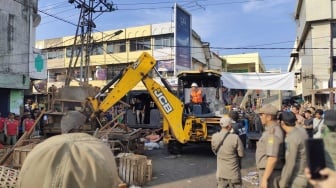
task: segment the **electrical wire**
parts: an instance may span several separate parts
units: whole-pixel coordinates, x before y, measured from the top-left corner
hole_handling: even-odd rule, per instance
[[[281,48],[283,47],[275,48],[256,48],[256,46],[262,46],[260,45],[253,45],[254,47],[247,46],[245,47],[210,47],[210,49],[217,50],[292,50],[295,48]],[[200,5],[205,7],[207,6],[211,6],[226,5],[242,3],[249,3],[254,1],[236,1],[226,2],[220,1],[215,3],[213,2],[206,1],[206,2],[208,4],[204,5]],[[146,3],[136,2],[132,3],[128,3],[132,6],[139,5],[157,5],[156,10],[157,9],[166,8],[172,8],[171,6],[167,7],[163,6],[160,5],[164,4],[172,3],[166,1],[164,2]],[[38,11],[48,16],[69,24],[76,26],[77,25],[67,20],[49,13],[47,11],[43,10]],[[186,8],[198,7],[197,3],[196,2],[194,7],[192,2],[190,2],[190,5]],[[61,8],[66,6],[62,6],[60,1],[60,3],[56,5],[58,6],[57,7]],[[186,4],[187,6],[189,1],[180,1],[180,4],[181,3],[185,2],[185,6]],[[314,49],[329,49],[327,48],[311,48]],[[121,6],[127,5],[127,4],[115,4]],[[149,7],[148,10],[152,10],[155,9],[155,8]],[[264,45],[273,45],[277,43],[269,44],[261,44]],[[201,2],[201,3],[205,2],[205,1],[195,1],[197,2]],[[142,8],[138,8],[137,10],[143,10]],[[257,1],[264,1],[262,0],[254,0]],[[49,9],[45,9],[47,10],[51,10],[51,8]],[[63,11],[66,12],[68,11]]]

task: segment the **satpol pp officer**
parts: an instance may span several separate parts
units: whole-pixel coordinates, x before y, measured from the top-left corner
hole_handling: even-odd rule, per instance
[[[284,135],[283,131],[277,122],[277,108],[270,104],[266,104],[257,112],[260,116],[261,122],[265,129],[265,130],[257,143],[256,154],[256,165],[258,169],[259,175],[259,183],[261,188],[272,188],[276,186],[276,182],[275,180],[279,178],[281,174],[281,170],[284,164]]]

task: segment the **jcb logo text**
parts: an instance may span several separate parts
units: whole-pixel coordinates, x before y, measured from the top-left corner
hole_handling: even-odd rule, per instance
[[[163,108],[166,113],[169,114],[173,109],[171,105],[167,99],[163,94],[161,90],[158,89],[154,91],[154,95],[156,96]]]

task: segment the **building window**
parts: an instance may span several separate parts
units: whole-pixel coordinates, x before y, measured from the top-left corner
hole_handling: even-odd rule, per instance
[[[332,36],[330,37],[335,38],[336,38],[336,23],[332,23],[331,26],[332,32]]]
[[[154,39],[154,49],[159,49],[172,47],[173,45],[173,36],[171,35],[166,35],[164,36],[156,36]]]
[[[93,44],[91,50],[90,51],[90,55],[102,55],[103,53],[103,44],[101,43],[99,44]]]
[[[130,51],[138,51],[149,50],[151,49],[151,45],[150,38],[136,38],[138,39],[134,39],[130,40]]]
[[[66,57],[69,58],[71,57],[72,47],[68,47],[67,49],[66,47]],[[79,54],[80,50],[81,50],[79,46],[77,46],[76,48],[75,46],[73,58],[74,57],[78,56],[76,55]]]
[[[49,78],[48,82],[57,82],[64,81],[65,77],[65,73],[63,71],[65,70],[59,69],[52,69],[54,70],[49,70],[48,73],[48,80]]]
[[[336,72],[336,57],[335,55],[332,59],[332,66],[333,64],[332,68],[332,72]]]
[[[119,53],[126,52],[126,46],[125,41],[119,41],[115,42],[108,42],[107,45],[106,53],[111,54],[115,53]]]
[[[9,52],[13,51],[13,47],[14,35],[14,15],[10,14],[9,13],[8,26],[8,50]]]
[[[48,59],[52,59],[63,58],[64,56],[64,54],[63,49],[54,49],[56,50],[51,50],[47,52],[47,55]]]
[[[107,65],[106,67],[107,73],[106,77],[107,75],[107,80],[111,80],[120,73],[120,71],[124,70],[128,65],[129,64],[116,64],[114,65]]]

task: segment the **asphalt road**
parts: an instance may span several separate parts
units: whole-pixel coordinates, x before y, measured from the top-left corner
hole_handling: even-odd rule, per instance
[[[209,144],[203,144],[199,145],[191,145],[183,148],[183,154],[177,156],[175,155],[169,155],[165,149],[146,150],[145,155],[152,160],[152,166],[153,172],[151,181],[146,183],[146,185],[142,187],[155,188],[216,188],[216,156],[212,152]],[[242,176],[249,179],[258,178],[255,176],[248,176],[246,175],[256,172],[254,154],[254,150],[247,149],[245,152],[245,156],[242,161]],[[257,186],[252,184],[245,180],[243,180],[243,187],[250,188],[256,188]]]

